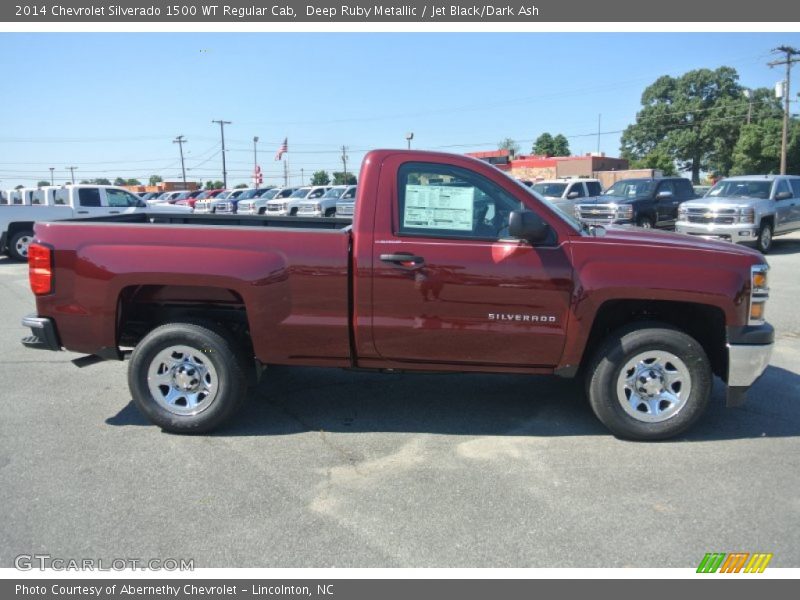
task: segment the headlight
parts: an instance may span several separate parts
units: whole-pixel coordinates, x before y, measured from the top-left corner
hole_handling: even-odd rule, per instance
[[[574,210],[574,214],[575,218],[580,219],[581,215],[580,205],[575,205]]]
[[[320,211],[321,209],[321,205],[318,203],[317,202],[314,206],[314,210],[316,211]]]
[[[628,204],[626,205],[616,206],[616,218],[621,219],[632,219],[633,215],[633,206]]]
[[[679,206],[678,212],[678,216],[679,220],[684,220],[688,215],[688,208],[687,208],[683,206]]]
[[[289,206],[289,204],[287,203],[283,203],[282,208],[284,210],[288,210]]]
[[[750,301],[748,325],[759,325],[765,323],[765,306],[769,296],[768,278],[767,274],[770,267],[766,264],[759,264],[751,267],[751,282]]]
[[[754,208],[743,208],[739,210],[739,223],[748,224],[755,224],[755,213]]]

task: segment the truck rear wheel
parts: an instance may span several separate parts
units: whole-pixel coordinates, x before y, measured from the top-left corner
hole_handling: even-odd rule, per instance
[[[27,262],[28,258],[28,246],[34,240],[34,235],[32,231],[19,231],[10,237],[8,248],[9,256],[13,259],[22,262]]]
[[[639,323],[619,330],[609,336],[596,353],[587,374],[587,392],[591,406],[597,417],[618,437],[633,440],[659,440],[673,437],[687,430],[698,420],[706,409],[710,399],[712,376],[709,360],[702,346],[691,336],[661,323]]]
[[[128,373],[129,387],[135,404],[150,421],[167,431],[178,433],[204,433],[213,430],[233,415],[243,402],[247,390],[246,369],[241,350],[231,335],[222,328],[210,323],[172,323],[158,327],[145,336],[132,352]]]

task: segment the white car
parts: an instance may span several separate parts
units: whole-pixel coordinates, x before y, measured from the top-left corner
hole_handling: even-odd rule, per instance
[[[331,217],[335,216],[337,208],[337,202],[341,200],[348,200],[352,202],[355,198],[356,186],[352,185],[338,185],[332,187],[327,191],[320,198],[312,200],[306,200],[300,203],[296,216]]]
[[[240,200],[238,207],[238,214],[259,215],[264,215],[267,209],[267,205],[270,200],[281,200],[289,197],[298,189],[294,187],[281,187],[268,190],[258,197],[250,199]]]
[[[5,252],[13,259],[21,261],[27,260],[28,246],[33,239],[33,227],[36,222],[96,217],[118,214],[127,214],[139,212],[191,212],[191,208],[168,204],[158,205],[148,205],[137,196],[123,188],[115,186],[91,185],[82,184],[57,187],[50,186],[32,191],[30,198],[31,205],[14,205],[4,206],[0,211],[0,252]]]
[[[299,188],[287,198],[281,199],[274,199],[267,202],[266,211],[265,215],[272,216],[296,216],[300,205],[305,200],[311,200],[321,198],[331,186],[307,186]]]
[[[603,191],[600,181],[596,179],[569,178],[546,180],[536,182],[532,185],[531,189],[549,200],[558,208],[566,214],[573,215],[576,201],[584,201],[588,198],[600,196]]]

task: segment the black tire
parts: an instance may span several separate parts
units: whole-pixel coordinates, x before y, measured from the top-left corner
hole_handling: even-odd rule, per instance
[[[195,322],[191,323],[171,323],[156,328],[146,335],[135,348],[131,356],[128,374],[129,387],[135,403],[141,412],[152,422],[166,431],[177,433],[206,433],[218,427],[232,416],[242,405],[246,396],[248,371],[241,347],[225,329],[212,323]],[[194,399],[201,398],[194,410],[190,402],[192,393],[179,388],[179,381],[191,385],[195,381],[200,392]],[[160,386],[155,381],[156,393],[151,387],[148,376],[160,377],[154,373],[162,368],[167,379],[172,372],[171,382]],[[172,407],[164,396],[172,391],[179,395]],[[210,382],[215,393],[208,393],[203,397],[203,388]],[[165,361],[175,360],[172,370],[165,369],[170,363]],[[177,351],[185,348],[192,352]]]
[[[34,235],[32,231],[23,230],[17,232],[10,237],[8,244],[8,255],[14,260],[21,262],[27,262],[28,258],[27,251],[27,246],[33,239]]]
[[[702,416],[709,403],[713,377],[708,358],[702,346],[692,337],[665,324],[649,322],[633,324],[611,334],[596,352],[586,373],[586,388],[590,404],[596,416],[615,435],[624,439],[648,441],[668,439],[686,431]],[[659,381],[672,381],[672,388],[662,388],[676,400],[670,407],[669,400],[660,400],[662,395],[647,396],[647,390],[639,396],[637,386],[660,386]],[[654,356],[663,357],[648,366],[647,359]],[[641,357],[645,357],[635,368],[630,366]]]
[[[298,210],[297,208],[292,208],[290,211],[290,216],[294,217],[297,216]]]
[[[655,227],[655,221],[650,217],[644,215],[637,218],[636,225],[642,228],[651,229]]]
[[[334,217],[335,215],[335,208],[330,208],[325,211],[325,217]]]
[[[764,221],[759,228],[757,236],[756,245],[757,249],[763,254],[767,254],[772,247],[773,239],[773,228],[770,222]]]

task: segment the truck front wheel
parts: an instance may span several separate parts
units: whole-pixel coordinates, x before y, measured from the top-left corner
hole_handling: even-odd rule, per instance
[[[247,390],[246,369],[241,350],[232,337],[222,328],[210,323],[172,323],[158,327],[145,336],[135,348],[130,359],[128,378],[130,390],[136,405],[148,419],[166,431],[178,433],[205,433],[217,427],[233,415],[243,402]]]
[[[10,257],[15,260],[23,262],[27,262],[28,258],[28,247],[34,238],[32,231],[20,231],[11,236],[8,247]]]
[[[769,222],[763,221],[758,231],[756,244],[757,248],[762,254],[766,254],[770,249],[772,245],[773,233],[772,225]]]
[[[591,406],[597,417],[618,437],[633,440],[659,440],[673,437],[689,429],[701,416],[706,409],[710,399],[712,376],[709,360],[702,346],[691,336],[661,323],[639,323],[619,330],[609,336],[596,353],[587,374],[587,392]]]

